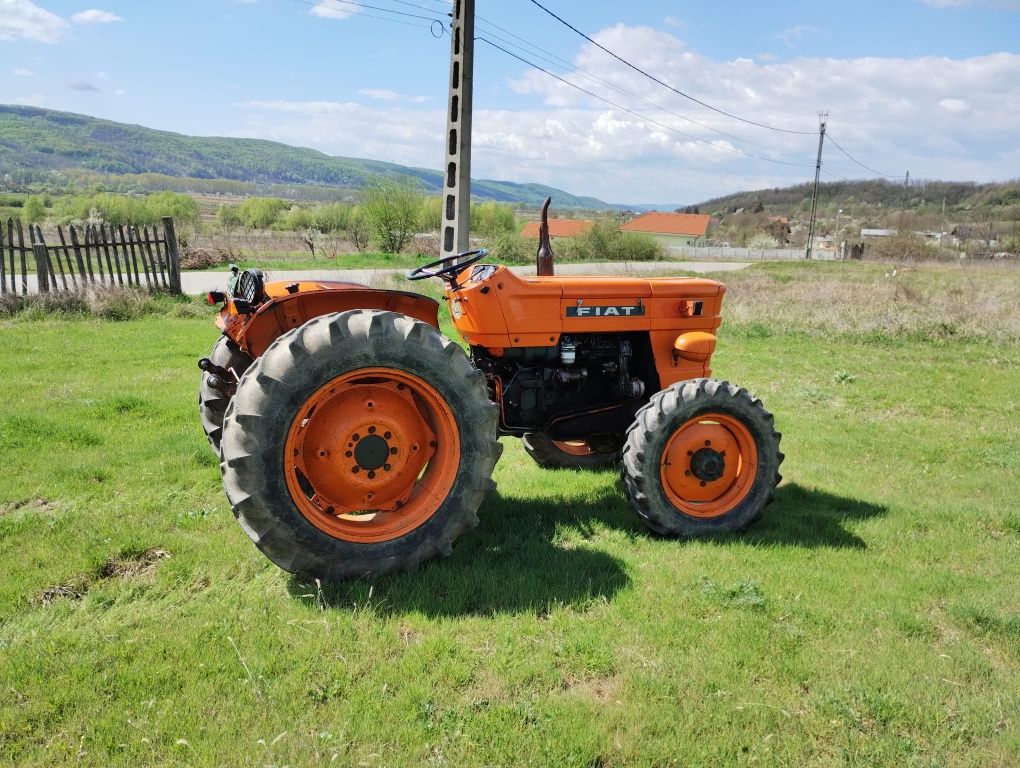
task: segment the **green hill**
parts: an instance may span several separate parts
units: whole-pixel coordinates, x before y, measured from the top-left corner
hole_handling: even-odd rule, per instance
[[[913,180],[908,190],[902,182],[882,180],[823,182],[819,188],[819,202],[822,207],[842,207],[859,206],[892,209],[921,210],[940,208],[944,200],[949,211],[964,211],[1020,205],[1020,181],[986,183],[920,180]],[[769,212],[787,215],[795,215],[809,210],[813,184],[803,183],[794,186],[736,193],[702,202],[696,206],[702,213],[718,213],[724,215],[741,210],[753,210],[760,205]]]
[[[374,176],[414,176],[431,192],[440,192],[444,180],[440,171],[356,158],[330,156],[318,151],[264,140],[189,136],[64,112],[20,106],[0,105],[0,172],[34,174],[57,171],[124,176],[151,174],[201,180],[223,180],[269,185],[304,185],[359,190]],[[614,207],[592,197],[581,197],[540,185],[487,180],[473,181],[473,194],[480,199],[540,205],[546,195],[553,195],[558,208],[606,209]]]

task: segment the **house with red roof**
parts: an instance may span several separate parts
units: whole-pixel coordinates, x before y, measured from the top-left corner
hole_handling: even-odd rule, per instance
[[[593,227],[593,222],[584,220],[552,219],[549,222],[550,239],[576,237],[585,233]],[[522,237],[537,240],[540,235],[540,222],[534,221],[527,223],[522,232]]]
[[[652,237],[666,247],[702,246],[706,244],[711,217],[703,214],[694,214],[651,212],[642,215],[622,225],[619,231],[645,234]]]

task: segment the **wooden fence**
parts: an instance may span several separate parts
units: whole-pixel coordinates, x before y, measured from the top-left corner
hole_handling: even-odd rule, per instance
[[[28,294],[31,288],[40,292],[85,290],[97,286],[130,286],[181,294],[180,261],[174,223],[171,218],[163,218],[161,227],[130,227],[107,225],[70,226],[66,232],[59,225],[56,231],[60,244],[46,244],[41,227],[29,226],[27,244],[21,222],[10,219],[4,224],[0,221],[0,293]],[[29,271],[29,264],[34,266],[34,273]]]

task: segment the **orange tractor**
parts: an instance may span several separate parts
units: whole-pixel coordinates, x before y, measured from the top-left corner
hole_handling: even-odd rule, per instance
[[[258,270],[234,271],[228,293],[210,292],[209,303],[223,303],[216,322],[223,334],[201,367],[200,411],[207,436],[220,457],[224,486],[238,521],[259,549],[281,568],[304,577],[330,581],[411,569],[438,555],[448,555],[457,539],[478,523],[477,510],[494,487],[491,476],[502,449],[499,436],[520,437],[528,454],[544,468],[589,469],[620,466],[624,492],[637,513],[654,532],[677,537],[743,530],[760,516],[779,480],[780,437],[762,403],[745,389],[709,377],[725,286],[703,278],[554,277],[546,223],[539,251],[539,276],[522,277],[503,266],[484,263],[486,251],[464,253],[415,269],[407,278],[444,280],[446,305],[467,350],[440,334],[437,301],[417,294],[336,282],[265,283]]]

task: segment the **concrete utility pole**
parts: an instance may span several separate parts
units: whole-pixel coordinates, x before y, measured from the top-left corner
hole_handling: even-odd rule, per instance
[[[448,123],[446,142],[445,180],[443,201],[442,256],[446,257],[469,250],[469,234],[471,191],[471,161],[475,16],[475,0],[453,0],[452,11]]]
[[[814,182],[808,239],[805,260],[812,260],[813,240],[816,226],[817,202],[822,164],[822,155],[827,124],[826,121],[829,113],[819,113],[820,123],[820,133],[815,177]]]

